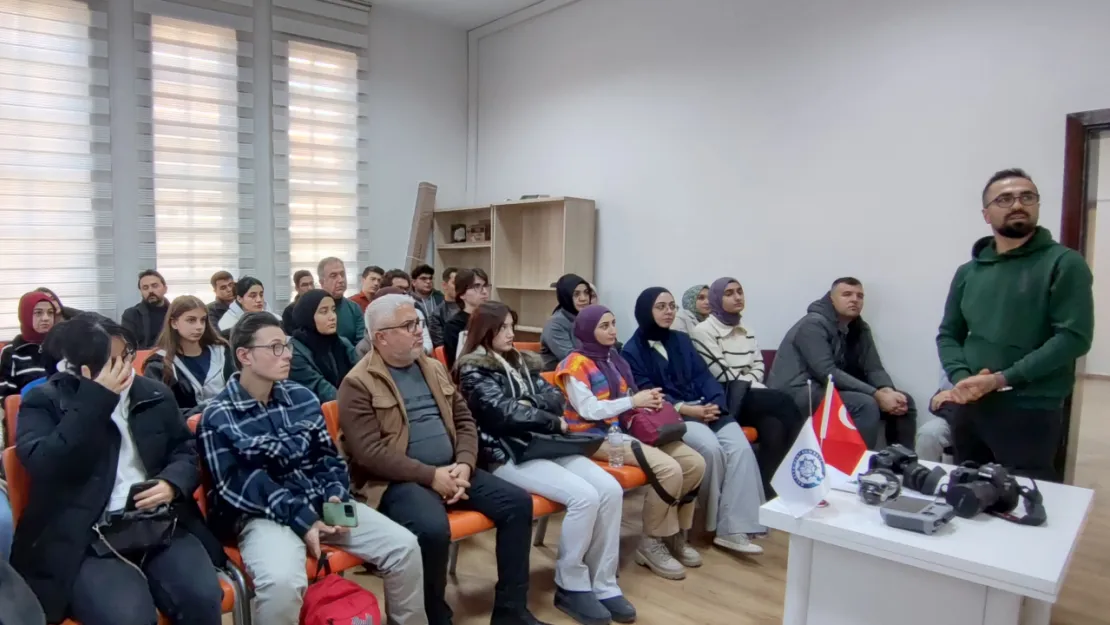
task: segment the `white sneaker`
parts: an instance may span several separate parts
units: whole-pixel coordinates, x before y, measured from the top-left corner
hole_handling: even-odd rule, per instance
[[[741,534],[727,537],[718,536],[714,538],[713,544],[723,549],[737,553],[752,555],[758,555],[764,552],[762,547],[753,543],[749,538]]]

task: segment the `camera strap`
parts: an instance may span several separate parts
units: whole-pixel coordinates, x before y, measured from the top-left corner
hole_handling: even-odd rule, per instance
[[[990,513],[994,516],[1016,524],[1030,526],[1041,526],[1047,521],[1047,513],[1043,503],[1043,496],[1037,486],[1036,481],[1031,479],[1032,487],[1028,487],[1019,485],[1019,493],[1024,503],[1025,515],[1019,516],[1011,513]]]

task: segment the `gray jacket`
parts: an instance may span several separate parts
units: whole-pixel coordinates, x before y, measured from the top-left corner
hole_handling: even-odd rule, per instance
[[[564,359],[577,347],[574,335],[574,320],[564,310],[560,309],[555,311],[543,327],[540,340],[541,344],[541,354],[544,371],[554,371],[560,362]]]
[[[433,346],[438,347],[444,345],[444,333],[447,322],[458,312],[459,308],[456,302],[445,300],[434,310],[432,315],[428,317],[427,322]]]
[[[830,296],[826,295],[809,306],[807,314],[788,331],[777,352],[767,382],[769,387],[790,393],[800,405],[805,405],[807,380],[812,380],[814,392],[823,392],[826,379],[831,373],[837,390],[873,394],[880,388],[894,386],[880,359],[869,325],[860,317],[841,330]]]

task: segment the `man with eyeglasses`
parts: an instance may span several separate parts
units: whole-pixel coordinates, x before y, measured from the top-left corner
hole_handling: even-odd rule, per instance
[[[1094,320],[1091,270],[1080,254],[1054,241],[1049,231],[1037,225],[1040,206],[1038,188],[1022,169],[1006,169],[991,176],[982,192],[982,215],[994,233],[977,241],[972,250],[972,260],[959,267],[952,281],[936,341],[941,362],[953,385],[951,400],[962,406],[952,428],[957,461],[997,462],[1023,475],[1041,479],[1060,480],[1053,463],[1062,433],[1063,405],[1075,385],[1075,361],[1088,352],[1092,342]]]
[[[367,310],[366,319],[373,348],[344,378],[338,393],[340,427],[343,432],[344,451],[350,462],[352,484],[358,497],[416,534],[423,560],[425,605],[429,625],[451,625],[452,612],[445,599],[446,581],[451,532],[447,516],[447,508],[477,511],[492,520],[497,530],[496,554],[498,575],[491,625],[541,625],[527,609],[532,502],[529,493],[477,467],[478,431],[465,399],[455,388],[444,366],[423,353],[420,319],[411,296],[389,293],[373,300]]]
[[[225,539],[237,540],[247,572],[255,583],[254,621],[268,625],[296,625],[307,581],[306,554],[319,558],[322,544],[334,545],[372,565],[383,576],[389,624],[423,625],[428,622],[424,611],[423,570],[416,536],[372,508],[356,501],[357,527],[328,526],[322,519],[323,503],[350,501],[348,471],[328,432],[319,401],[311,391],[288,380],[292,350],[276,318],[268,313],[247,313],[237,323],[231,332],[231,346],[239,371],[230,378],[224,390],[207,406],[197,432],[206,465],[216,486],[210,493],[210,525]]]
[[[471,314],[483,303],[489,300],[491,288],[488,276],[485,271],[479,268],[461,270],[456,274],[455,281],[456,299],[459,309],[457,313],[449,320],[444,328],[443,345],[448,368],[453,367],[461,345],[465,344],[466,330]]]

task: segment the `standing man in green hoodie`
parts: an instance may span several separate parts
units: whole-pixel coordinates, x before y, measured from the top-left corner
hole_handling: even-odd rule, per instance
[[[1075,361],[1091,347],[1094,320],[1091,270],[1080,254],[1054,241],[1049,231],[1037,225],[1040,205],[1039,191],[1028,174],[1019,168],[996,172],[988,181],[982,193],[983,215],[994,234],[975,243],[972,260],[959,267],[951,284],[937,338],[939,357],[953,387],[952,399],[963,407],[952,431],[958,461],[997,462],[1023,475],[1041,479],[1060,480],[1053,462],[1062,433],[1063,405],[1075,385]]]

